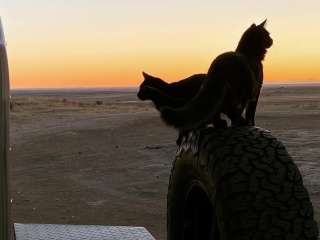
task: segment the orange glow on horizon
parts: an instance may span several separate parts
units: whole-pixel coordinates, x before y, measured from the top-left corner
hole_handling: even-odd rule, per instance
[[[211,62],[214,57],[197,55],[175,56],[168,54],[170,56],[142,56],[135,61],[135,56],[117,57],[106,58],[90,57],[61,57],[61,61],[54,57],[47,59],[40,58],[31,60],[25,59],[15,59],[11,57],[10,64],[12,88],[36,88],[85,87],[115,87],[138,86],[143,79],[141,74],[142,70],[159,77],[169,82],[175,81],[196,73],[205,73]],[[305,61],[294,65],[294,60],[276,59],[271,62],[272,54],[269,55],[264,63],[264,75],[265,82],[281,82],[285,83],[304,82],[319,82],[320,77],[319,66],[320,59],[309,62]]]
[[[271,0],[267,3],[250,1],[234,1],[232,5],[223,2],[205,1],[200,3],[191,1],[163,1],[159,2],[142,0],[137,3],[133,1],[103,1],[95,0],[61,1],[38,0],[31,4],[15,0],[4,2],[2,16],[8,48],[11,82],[11,88],[86,87],[95,87],[138,86],[142,80],[141,72],[145,71],[170,82],[178,80],[196,73],[205,73],[216,56],[226,51],[234,50],[243,31],[254,22],[258,23],[268,17],[267,27],[274,41],[274,46],[268,51],[264,65],[264,78],[266,83],[279,82],[287,83],[300,82],[320,82],[320,32],[317,25],[320,19],[318,12],[320,5],[319,0],[310,0],[307,4],[299,1],[290,2]]]

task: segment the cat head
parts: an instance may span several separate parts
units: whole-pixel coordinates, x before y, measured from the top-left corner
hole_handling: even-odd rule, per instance
[[[163,81],[159,78],[153,76],[145,72],[142,72],[142,74],[144,78],[144,80],[140,86],[140,88],[144,86],[153,86],[157,84],[158,82],[162,82]]]
[[[237,51],[239,51],[251,57],[255,57],[259,60],[263,60],[267,51],[266,49],[270,48],[272,46],[273,42],[272,38],[270,37],[270,33],[267,31],[265,27],[267,20],[266,20],[261,23],[262,24],[255,25],[257,24],[252,24],[244,33],[241,38],[237,48]]]
[[[145,95],[145,87],[154,87],[158,82],[162,81],[162,80],[151,75],[147,73],[143,72],[142,73],[144,79],[139,88],[139,90],[137,94],[138,98],[142,100],[146,100],[147,99]]]

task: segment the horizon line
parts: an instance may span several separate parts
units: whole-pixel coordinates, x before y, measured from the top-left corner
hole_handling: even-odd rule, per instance
[[[83,89],[84,90],[88,89],[97,90],[110,90],[115,89],[113,90],[122,89],[135,89],[139,88],[139,85],[131,85],[127,86],[89,86],[69,87],[13,87],[9,90],[41,90],[79,90]],[[306,82],[300,81],[302,82],[267,82],[262,85],[265,86],[271,86],[278,85],[289,86],[293,85],[306,86],[314,86],[319,85],[320,87],[320,81],[316,81]]]

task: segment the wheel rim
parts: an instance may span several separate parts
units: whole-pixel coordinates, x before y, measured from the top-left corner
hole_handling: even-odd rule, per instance
[[[214,209],[214,207],[209,198],[205,190],[198,184],[193,184],[188,192],[187,197],[185,203],[184,211],[183,228],[183,240],[194,240],[198,239],[207,240],[219,240],[219,231],[218,231],[216,215]]]

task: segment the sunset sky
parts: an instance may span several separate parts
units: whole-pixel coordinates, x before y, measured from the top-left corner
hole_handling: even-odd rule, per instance
[[[269,50],[264,65],[266,82],[311,82],[320,81],[320,0],[299,1],[290,0],[271,0],[267,1],[245,0],[216,1],[208,0],[71,0],[2,0],[0,4],[0,13],[5,30],[10,64],[11,84],[13,88],[46,87],[90,87],[135,86],[142,81],[141,70],[170,81],[174,81],[195,73],[206,72],[212,60],[219,54],[225,51],[234,50],[243,31],[254,22],[259,23],[268,18],[267,28],[274,40],[274,46]]]

